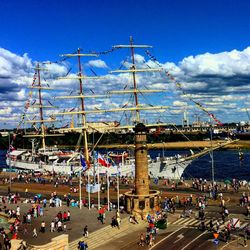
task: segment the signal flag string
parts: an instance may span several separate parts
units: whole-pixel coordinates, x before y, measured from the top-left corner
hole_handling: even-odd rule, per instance
[[[203,107],[203,105],[196,101],[192,98],[188,96],[188,94],[183,88],[179,82],[168,72],[170,71],[164,70],[166,75],[177,87],[182,93],[183,95],[187,96],[187,98],[197,106],[210,117],[219,125],[222,126],[224,125],[216,118],[214,114],[211,113]],[[161,64],[157,61],[156,57],[152,55],[149,51],[150,50],[147,50],[145,51],[147,55],[150,59],[151,60],[155,63],[160,67],[162,67]]]

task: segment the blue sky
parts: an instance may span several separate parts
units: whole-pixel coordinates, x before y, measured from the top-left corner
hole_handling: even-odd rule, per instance
[[[8,52],[22,59],[27,52],[26,60],[22,61],[22,67],[27,67],[36,61],[57,60],[59,54],[75,51],[79,47],[87,51],[92,50],[101,51],[109,49],[112,45],[128,43],[130,34],[134,37],[135,43],[153,45],[154,47],[151,51],[157,58],[160,64],[165,65],[166,70],[173,69],[173,74],[179,81],[183,81],[185,87],[200,103],[209,103],[218,101],[220,95],[223,96],[216,108],[210,108],[220,120],[229,121],[248,120],[243,110],[250,102],[247,96],[249,89],[249,50],[245,51],[249,45],[250,22],[249,17],[250,1],[236,0],[203,1],[193,0],[186,1],[176,0],[128,0],[124,1],[116,0],[98,0],[86,1],[74,0],[70,1],[62,0],[47,1],[29,0],[1,0],[0,5],[1,20],[0,25],[1,34],[0,39],[0,48],[4,49],[1,57],[11,61],[12,56],[6,56]],[[15,93],[20,93],[17,101],[24,102],[27,92],[20,94],[23,87],[19,79],[11,79],[11,84],[7,81],[0,80],[0,101],[10,101],[15,99],[11,94],[11,90],[7,91],[8,85],[15,88]],[[99,59],[106,63],[109,69],[118,68],[124,54],[112,53],[107,56]],[[7,67],[0,59],[0,77],[3,70],[10,69],[10,75],[17,62],[13,62]],[[29,79],[31,72],[27,70],[21,71],[21,77]],[[227,101],[235,104],[230,111],[225,112],[223,105],[228,106]],[[169,84],[165,79],[158,79],[161,84]],[[13,106],[12,112],[18,115],[18,109]],[[213,65],[213,72],[209,71],[211,60]],[[207,99],[199,98],[206,93]],[[0,114],[4,115],[6,111],[0,110]],[[207,53],[211,53],[212,57],[206,57]],[[174,63],[171,67],[165,63]],[[222,70],[229,69],[230,74]],[[142,55],[147,61],[144,51]],[[219,60],[221,65],[215,65]],[[195,84],[200,87],[192,88]],[[179,102],[188,102],[184,99]],[[247,68],[242,69],[246,64]]]
[[[2,47],[19,54],[28,53],[34,60],[46,60],[52,57],[56,57],[61,53],[74,50],[78,47],[86,49],[104,50],[117,43],[126,43],[131,34],[136,41],[153,45],[157,50],[158,57],[176,62],[186,56],[200,54],[208,51],[212,53],[235,49],[243,49],[248,46],[248,40],[250,27],[249,16],[250,2],[243,0],[221,0],[217,1],[181,0],[172,1],[166,0],[129,0],[125,1],[109,0],[105,1],[99,0],[86,1],[76,0],[71,1],[61,0],[48,1],[30,0],[17,1],[11,0],[2,0],[0,4],[1,18],[1,30],[0,43]]]

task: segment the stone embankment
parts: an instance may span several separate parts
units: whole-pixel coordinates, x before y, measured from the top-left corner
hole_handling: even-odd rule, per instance
[[[211,145],[215,146],[222,143],[226,143],[225,142],[224,140],[216,140],[212,141],[212,143],[209,139],[208,141],[192,141],[172,142],[151,143],[148,143],[148,148],[151,149],[163,149],[161,148],[168,149],[192,149],[203,148],[207,148],[211,147]],[[250,141],[243,141],[241,140],[234,143],[228,145],[223,148],[227,149],[250,149]],[[109,145],[99,145],[98,148],[113,149],[126,149],[131,148],[131,149],[135,146],[132,144],[111,144]]]

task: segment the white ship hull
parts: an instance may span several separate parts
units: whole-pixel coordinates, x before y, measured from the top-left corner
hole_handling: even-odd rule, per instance
[[[191,160],[187,161],[179,162],[178,163],[174,162],[174,161],[166,163],[165,164],[161,162],[152,162],[148,164],[149,176],[152,178],[160,178],[179,179],[181,178],[183,173],[186,168],[191,162]],[[114,166],[108,167],[99,167],[99,174],[103,175],[107,175],[106,174],[108,171],[109,175],[116,175],[118,171],[121,177],[122,176],[134,176],[135,174],[135,167],[132,163],[132,165],[125,165],[120,167]],[[93,175],[94,170],[90,169],[88,174]],[[98,171],[96,168],[96,172]]]
[[[161,178],[180,179],[183,173],[186,168],[191,162],[191,160],[185,161],[183,158],[179,160],[168,160],[160,161],[162,160],[150,161],[148,164],[149,176],[153,178]],[[32,162],[16,161],[11,161],[11,166],[21,170],[25,170],[42,171],[40,172],[46,171],[64,174],[71,174],[75,172],[81,171],[81,167],[77,166],[70,166],[63,164],[59,165],[47,164],[36,163]],[[121,176],[135,176],[135,167],[134,163],[129,164],[128,163],[118,166],[114,166],[106,167],[100,166],[94,170],[93,166],[85,173],[92,175],[99,170],[99,175],[106,175],[108,171],[110,176],[118,174]],[[9,159],[7,159],[5,164],[9,165]]]
[[[43,164],[31,162],[13,161],[11,161],[11,167],[13,167],[22,170],[40,171],[42,172],[47,171],[52,172],[54,171],[55,173],[68,174],[72,173],[72,168],[71,166],[63,165],[44,164]],[[6,163],[9,167],[9,160],[6,160]],[[79,167],[80,166],[77,166],[77,170]],[[74,167],[73,170],[74,172]]]

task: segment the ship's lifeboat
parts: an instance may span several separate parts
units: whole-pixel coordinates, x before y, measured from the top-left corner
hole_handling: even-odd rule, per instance
[[[108,156],[113,159],[116,160],[121,161],[123,156],[124,160],[125,159],[130,155],[126,152],[127,153],[116,153],[110,152],[112,153],[108,153]]]

